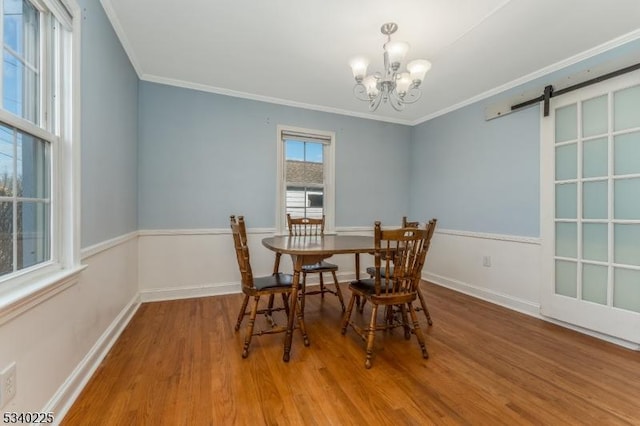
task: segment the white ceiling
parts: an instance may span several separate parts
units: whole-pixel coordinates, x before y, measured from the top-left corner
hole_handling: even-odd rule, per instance
[[[103,5],[140,79],[247,98],[406,124],[415,124],[490,94],[497,88],[524,81],[542,70],[549,71],[640,36],[640,0],[267,0],[102,0]],[[353,56],[364,55],[370,59],[369,71],[381,70],[384,38],[379,27],[386,22],[396,22],[400,27],[392,38],[411,44],[407,59],[428,58],[434,65],[424,80],[422,99],[399,113],[383,103],[376,112],[369,112],[367,103],[355,100],[352,91],[354,81],[348,63]]]

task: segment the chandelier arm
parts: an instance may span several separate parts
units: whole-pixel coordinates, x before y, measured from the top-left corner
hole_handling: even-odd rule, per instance
[[[402,102],[406,104],[412,104],[416,102],[421,98],[422,92],[418,87],[412,85],[402,99]]]
[[[393,91],[389,93],[388,102],[396,111],[403,111],[405,107],[405,103],[404,103],[403,99],[400,98],[395,90],[393,90]]]
[[[379,92],[377,96],[375,98],[371,99],[370,100],[369,109],[370,111],[374,111],[377,110],[377,109],[381,103],[383,96],[382,97],[382,92]]]
[[[362,83],[357,83],[354,85],[353,92],[355,97],[359,100],[369,102],[370,98],[365,87]]]

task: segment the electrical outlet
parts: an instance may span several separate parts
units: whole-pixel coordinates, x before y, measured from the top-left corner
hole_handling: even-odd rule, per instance
[[[483,266],[486,267],[490,267],[491,265],[491,256],[483,256]]]
[[[15,397],[17,391],[16,372],[16,364],[17,363],[13,362],[0,373],[0,408],[4,407],[7,403]]]

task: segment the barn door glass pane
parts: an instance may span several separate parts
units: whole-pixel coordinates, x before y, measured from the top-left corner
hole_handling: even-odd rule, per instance
[[[582,299],[588,301],[600,304],[606,305],[607,301],[607,291],[608,271],[608,267],[599,265],[583,264]]]
[[[634,86],[614,93],[614,130],[616,131],[628,129],[636,127],[640,127],[640,114],[638,114],[638,109],[640,105],[640,86]]]
[[[583,137],[588,137],[607,133],[608,129],[608,101],[608,95],[604,95],[599,97],[585,101],[582,105],[583,118],[582,123],[582,127]]]
[[[640,312],[640,271],[620,268],[615,268],[615,278],[613,306],[619,308],[633,311]]]
[[[614,169],[616,175],[635,174],[640,173],[640,132],[634,132],[615,136],[614,141],[615,154]]]
[[[608,176],[608,142],[606,137],[583,142],[583,178],[604,177]]]

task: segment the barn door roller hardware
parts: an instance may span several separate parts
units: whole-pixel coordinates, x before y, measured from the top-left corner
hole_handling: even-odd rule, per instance
[[[603,75],[556,91],[555,92],[552,85],[547,85],[544,89],[543,94],[533,99],[511,106],[511,112],[540,102],[544,102],[544,115],[545,117],[549,115],[549,103],[551,98],[562,95],[575,90],[609,79],[640,69],[640,63],[638,63]]]

